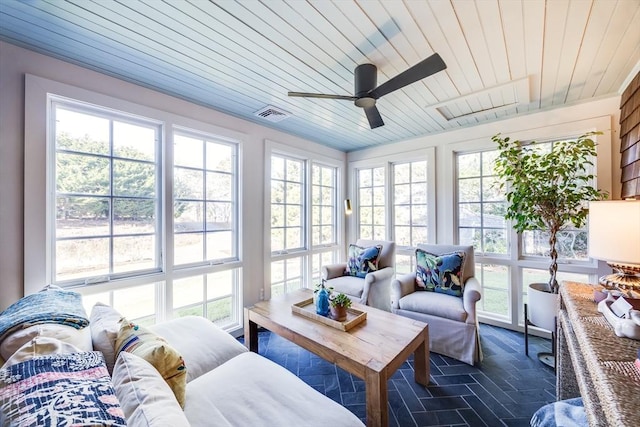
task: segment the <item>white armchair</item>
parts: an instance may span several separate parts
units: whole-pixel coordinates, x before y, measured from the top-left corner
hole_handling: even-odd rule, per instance
[[[369,273],[363,278],[347,275],[346,272],[347,262],[343,263],[328,265],[322,268],[322,278],[326,280],[326,285],[333,288],[335,292],[340,292],[345,294],[353,301],[371,306],[387,311],[391,311],[390,298],[390,282],[394,275],[394,269],[395,243],[391,241],[369,240],[360,239],[355,244],[362,247],[368,247],[376,245],[382,245],[381,251],[378,262],[378,270]]]
[[[428,323],[429,331],[430,351],[448,356],[472,365],[482,359],[479,335],[479,327],[477,319],[476,304],[481,298],[481,287],[478,281],[474,276],[475,270],[474,250],[472,246],[438,245],[424,245],[420,244],[416,246],[435,255],[440,255],[458,251],[466,252],[462,275],[464,290],[462,297],[433,292],[416,290],[416,272],[400,276],[391,282],[391,296],[392,312],[407,317]]]

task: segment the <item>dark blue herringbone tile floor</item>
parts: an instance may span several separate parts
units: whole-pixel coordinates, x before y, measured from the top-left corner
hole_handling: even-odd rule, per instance
[[[535,337],[529,337],[529,357],[524,355],[524,334],[482,324],[480,328],[484,360],[477,366],[471,366],[447,357],[432,353],[430,358],[431,366],[430,386],[425,387],[413,382],[413,358],[406,361],[388,382],[389,425],[401,427],[438,426],[528,426],[532,413],[545,404],[555,401],[555,373],[538,361],[536,356],[539,351],[550,351],[551,341]],[[259,349],[261,354],[291,371],[312,387],[349,409],[365,421],[365,403],[364,382],[296,345],[268,331],[260,331],[259,336]]]

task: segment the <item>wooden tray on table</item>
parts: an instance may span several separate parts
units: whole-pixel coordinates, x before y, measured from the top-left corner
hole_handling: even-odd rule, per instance
[[[347,331],[367,319],[366,318],[367,313],[353,308],[347,308],[347,319],[341,322],[331,318],[331,315],[325,317],[317,314],[316,312],[316,308],[313,302],[313,298],[309,298],[292,305],[292,312],[299,315],[303,316],[322,323],[340,330]]]

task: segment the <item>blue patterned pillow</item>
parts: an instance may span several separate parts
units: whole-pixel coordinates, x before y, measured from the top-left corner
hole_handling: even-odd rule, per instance
[[[365,248],[354,244],[350,244],[348,250],[348,258],[346,270],[346,274],[357,277],[364,278],[368,272],[378,271],[378,263],[382,248],[382,245],[378,245]]]
[[[447,254],[435,255],[420,249],[416,249],[416,282],[418,290],[432,291],[461,297],[464,289],[464,284],[462,278],[465,256],[465,252],[455,252]]]
[[[0,420],[4,420],[10,425],[31,426],[56,425],[96,425],[125,426],[126,422],[101,353],[97,352],[79,352],[40,356],[0,369]]]

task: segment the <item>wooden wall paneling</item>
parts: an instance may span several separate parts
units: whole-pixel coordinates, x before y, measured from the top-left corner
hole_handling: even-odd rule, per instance
[[[620,106],[621,110],[620,123],[621,151],[621,167],[622,171],[621,176],[622,189],[621,194],[621,198],[636,198],[640,199],[640,72],[622,93]]]

